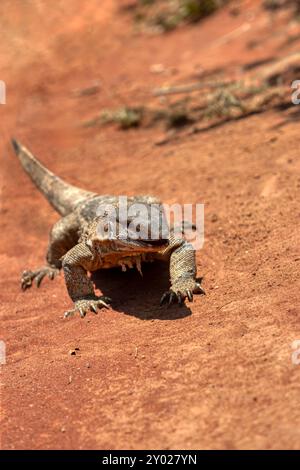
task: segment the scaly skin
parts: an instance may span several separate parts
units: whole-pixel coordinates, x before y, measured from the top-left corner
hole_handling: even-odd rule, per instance
[[[171,286],[169,290],[162,295],[161,304],[166,303],[170,305],[174,303],[183,304],[186,299],[193,301],[193,294],[205,294],[204,290],[196,280],[196,271],[195,252],[191,244],[183,239],[176,238],[172,233],[167,240],[163,239],[156,241],[134,241],[132,237],[126,240],[116,237],[113,241],[103,233],[99,235],[99,225],[103,224],[103,218],[99,217],[99,209],[109,204],[119,211],[118,198],[114,196],[101,196],[69,185],[54,175],[48,170],[23,147],[17,142],[13,140],[13,145],[22,165],[38,188],[45,196],[55,209],[64,216],[52,227],[47,254],[47,265],[35,271],[24,271],[21,280],[21,284],[23,291],[31,287],[34,279],[38,288],[46,275],[52,280],[63,268],[67,290],[75,306],[65,313],[65,317],[73,316],[77,311],[83,318],[89,310],[96,314],[100,308],[108,308],[110,299],[103,296],[97,297],[94,292],[93,284],[88,276],[88,272],[119,266],[125,269],[134,265],[141,271],[141,262],[157,259],[169,261]],[[128,205],[140,203],[150,208],[150,204],[160,204],[159,200],[151,196],[128,197]],[[119,230],[123,227],[117,219]]]

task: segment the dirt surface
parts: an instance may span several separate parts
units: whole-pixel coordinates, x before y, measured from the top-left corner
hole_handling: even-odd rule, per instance
[[[69,1],[57,1],[54,9],[46,1],[0,2],[1,33],[0,78],[7,83],[7,105],[0,105],[2,142],[1,157],[1,277],[0,282],[1,336],[7,344],[7,363],[1,367],[1,448],[6,449],[126,449],[193,449],[300,448],[300,367],[291,363],[292,342],[300,338],[299,265],[299,237],[300,217],[299,110],[266,112],[201,133],[184,134],[160,147],[154,144],[164,129],[145,128],[122,131],[113,126],[83,128],[80,124],[105,108],[144,102],[154,87],[166,84],[193,82],[199,70],[234,67],[284,55],[299,49],[299,23],[288,23],[284,13],[273,16],[262,10],[259,1],[235,2],[240,14],[226,8],[197,25],[181,27],[167,35],[136,34],[129,14],[120,12],[115,1]],[[158,300],[168,284],[168,272],[157,265],[146,268],[143,281],[138,274],[113,273],[95,276],[96,286],[113,299],[112,308],[97,315],[63,320],[62,313],[71,307],[62,276],[22,294],[18,279],[22,270],[43,265],[50,225],[59,219],[22,170],[8,143],[12,134],[22,141],[53,171],[70,182],[96,192],[122,194],[153,193],[168,203],[205,203],[205,245],[197,254],[198,273],[208,294],[183,308],[159,309]],[[97,81],[101,84],[97,94],[77,93]],[[162,64],[169,73],[153,73],[153,64]],[[68,352],[79,347],[74,356]]]

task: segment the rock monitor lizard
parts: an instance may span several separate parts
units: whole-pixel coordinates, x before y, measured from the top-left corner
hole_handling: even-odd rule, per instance
[[[160,303],[170,305],[174,303],[183,304],[186,299],[193,300],[193,294],[205,294],[196,277],[195,251],[190,243],[182,237],[175,236],[174,232],[170,229],[168,237],[160,236],[154,240],[147,237],[137,239],[129,230],[129,220],[121,221],[118,212],[119,199],[117,196],[103,195],[83,190],[65,182],[47,169],[23,146],[17,140],[12,139],[13,147],[23,167],[37,187],[44,195],[57,212],[62,216],[52,227],[46,258],[48,264],[34,271],[24,271],[21,278],[21,286],[23,290],[31,287],[34,280],[38,288],[46,275],[52,280],[63,269],[67,290],[74,304],[73,308],[65,313],[65,317],[73,316],[77,311],[83,318],[89,310],[95,314],[100,308],[109,306],[110,299],[104,296],[95,296],[93,283],[87,273],[101,269],[111,268],[119,266],[123,270],[135,267],[141,272],[142,263],[159,259],[169,263],[171,285],[169,290],[162,295]],[[152,205],[161,206],[160,201],[155,197],[146,195],[127,198],[129,207],[135,204],[142,204],[148,208]],[[111,227],[107,220],[104,208],[115,207],[117,215],[116,220],[117,226],[112,233]],[[119,236],[126,230],[126,237]]]

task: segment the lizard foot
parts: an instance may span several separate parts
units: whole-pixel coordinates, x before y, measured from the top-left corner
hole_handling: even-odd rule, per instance
[[[190,302],[194,301],[193,300],[193,294],[201,294],[205,295],[205,292],[201,285],[193,279],[182,279],[172,285],[172,287],[166,292],[162,296],[160,301],[160,305],[167,303],[169,307],[172,303],[177,303],[181,306],[184,302],[187,297]]]
[[[22,290],[26,290],[26,289],[31,287],[33,282],[34,279],[37,287],[39,287],[42,281],[46,275],[52,280],[54,279],[59,272],[59,269],[50,266],[46,266],[34,271],[25,271],[22,273],[21,280],[21,286]]]
[[[103,296],[99,297],[95,296],[91,296],[90,298],[85,298],[78,300],[74,303],[74,309],[67,311],[64,315],[64,319],[75,315],[78,310],[81,318],[84,318],[88,311],[90,311],[96,314],[98,313],[98,309],[104,308],[109,308],[108,302],[112,302],[110,298]]]

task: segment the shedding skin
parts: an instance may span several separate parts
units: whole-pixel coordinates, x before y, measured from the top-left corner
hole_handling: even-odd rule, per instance
[[[52,281],[63,269],[68,294],[73,302],[73,308],[64,313],[64,317],[68,318],[78,313],[83,318],[89,312],[97,314],[99,309],[109,308],[110,299],[104,296],[96,296],[93,285],[87,273],[118,266],[123,271],[136,268],[142,276],[142,263],[151,262],[156,259],[163,260],[169,264],[170,272],[170,289],[162,295],[160,303],[169,305],[176,303],[181,306],[187,298],[192,303],[194,294],[205,294],[199,282],[196,281],[196,267],[195,252],[191,244],[181,238],[176,238],[172,232],[166,240],[162,238],[155,241],[147,240],[136,240],[130,237],[123,239],[119,236],[112,238],[106,235],[105,230],[99,230],[104,224],[103,216],[99,216],[99,210],[109,204],[118,212],[119,208],[119,198],[111,195],[101,195],[80,189],[65,182],[59,178],[42,165],[27,149],[15,140],[12,140],[13,147],[23,167],[37,187],[62,217],[53,227],[50,233],[49,243],[46,258],[48,264],[34,271],[28,270],[23,272],[21,278],[21,286],[23,290],[30,288],[34,281],[38,288],[46,276]],[[144,195],[127,198],[129,207],[134,204],[142,204],[150,210],[150,206],[154,204],[161,204],[159,200],[153,196]],[[117,220],[119,234],[124,229],[124,221]],[[132,220],[126,220],[125,224],[129,226]]]

